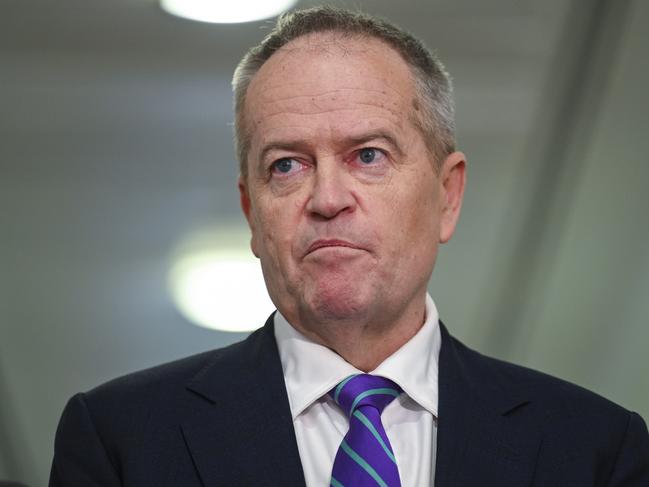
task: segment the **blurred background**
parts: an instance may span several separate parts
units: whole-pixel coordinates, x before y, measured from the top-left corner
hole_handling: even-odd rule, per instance
[[[270,20],[239,24],[207,24],[170,16],[152,0],[1,0],[0,5],[0,477],[36,486],[47,484],[56,424],[68,397],[121,374],[238,341],[247,334],[198,327],[175,305],[170,277],[180,255],[193,245],[227,245],[248,256],[246,228],[238,206],[237,169],[232,144],[230,77],[239,58],[269,30]],[[386,17],[420,37],[441,56],[455,79],[459,146],[469,157],[469,183],[461,223],[453,241],[442,249],[430,288],[443,319],[456,336],[483,352],[548,372],[590,388],[649,418],[649,221],[648,100],[649,2],[638,0],[428,0],[357,0],[333,2]],[[231,300],[226,288],[211,293],[213,304]],[[301,0],[297,7],[315,6],[316,2]]]

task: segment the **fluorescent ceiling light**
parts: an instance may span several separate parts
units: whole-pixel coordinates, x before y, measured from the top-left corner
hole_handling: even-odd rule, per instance
[[[213,329],[239,332],[250,331],[262,326],[269,315],[275,308],[267,293],[259,261],[247,249],[249,237],[239,237],[236,231],[225,238],[204,238],[210,234],[203,233],[197,246],[197,237],[189,238],[192,242],[179,252],[172,265],[169,275],[169,286],[174,303],[186,318],[197,325]]]
[[[173,15],[197,21],[216,23],[238,23],[254,21],[273,17],[294,6],[298,0],[230,0],[160,0],[161,8]]]

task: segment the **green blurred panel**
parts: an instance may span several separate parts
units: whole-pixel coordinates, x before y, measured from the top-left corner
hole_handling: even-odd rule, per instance
[[[646,47],[649,43],[646,21],[649,17],[649,3],[637,1],[629,14],[618,57],[611,62],[608,84],[591,137],[587,140],[575,140],[574,154],[583,154],[582,171],[573,187],[564,189],[563,207],[555,209],[555,219],[562,222],[556,235],[551,225],[544,239],[558,239],[557,254],[545,256],[547,277],[542,286],[534,289],[534,300],[526,311],[525,320],[532,332],[519,342],[518,348],[531,365],[581,384],[649,417],[649,361],[647,353],[649,342],[649,195],[647,189],[649,175],[647,127],[649,71],[647,63],[638,61],[646,58]]]

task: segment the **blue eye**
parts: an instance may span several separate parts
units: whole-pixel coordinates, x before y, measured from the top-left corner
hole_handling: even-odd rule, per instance
[[[359,151],[359,158],[363,163],[368,164],[369,164],[375,161],[377,154],[377,153],[376,149],[370,148],[364,148]]]
[[[284,174],[289,173],[293,168],[296,160],[289,158],[283,158],[273,163],[273,169],[279,172]]]

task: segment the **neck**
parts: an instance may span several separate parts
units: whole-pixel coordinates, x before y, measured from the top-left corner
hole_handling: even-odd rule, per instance
[[[356,368],[365,372],[369,372],[377,368],[381,363],[405,344],[421,329],[425,319],[425,304],[423,303],[414,310],[403,313],[398,319],[386,320],[374,319],[334,320],[307,322],[299,320],[290,322],[296,329],[312,340],[331,349]]]

